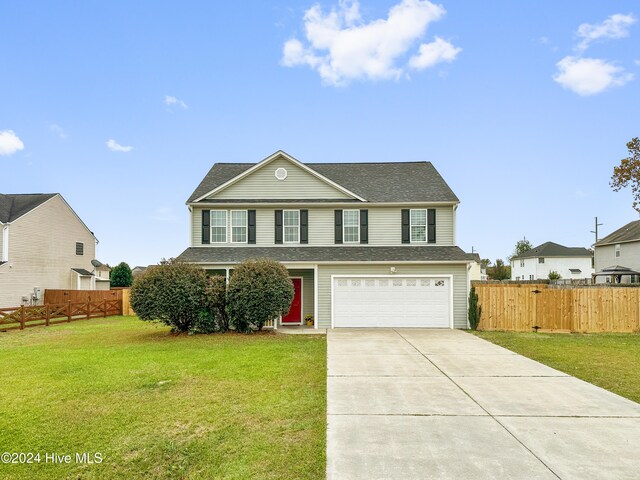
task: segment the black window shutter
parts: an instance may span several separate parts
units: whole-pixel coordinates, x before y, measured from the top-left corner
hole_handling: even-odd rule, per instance
[[[202,210],[202,244],[210,244],[210,210]]]
[[[256,244],[256,210],[247,210],[248,232],[248,244]]]
[[[368,244],[368,210],[363,208],[360,212],[360,244]]]
[[[300,210],[300,244],[308,244],[308,210]]]
[[[275,244],[283,244],[283,210],[275,210]]]
[[[427,239],[428,243],[436,243],[436,209],[427,209]]]
[[[410,209],[402,209],[401,213],[402,233],[402,244],[410,243]]]
[[[342,227],[343,215],[343,210],[335,210],[335,244],[343,244],[343,231]]]

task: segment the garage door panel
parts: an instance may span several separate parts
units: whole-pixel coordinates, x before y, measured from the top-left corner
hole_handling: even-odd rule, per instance
[[[433,327],[446,328],[450,327],[450,317],[451,313],[450,300],[451,283],[449,278],[443,277],[428,278],[411,276],[396,276],[392,277],[339,277],[333,279],[333,311],[335,327]]]

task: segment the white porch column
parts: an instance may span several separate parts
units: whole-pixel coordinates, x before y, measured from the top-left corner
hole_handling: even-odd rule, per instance
[[[318,330],[318,266],[316,263],[313,267],[314,275],[314,328]]]

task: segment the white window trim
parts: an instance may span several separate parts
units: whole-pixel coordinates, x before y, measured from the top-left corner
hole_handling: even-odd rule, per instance
[[[347,210],[343,210],[343,218],[342,222],[343,234],[343,243],[358,244],[360,243],[360,210],[356,209],[351,209]],[[358,233],[357,240],[352,240],[348,241],[346,240],[345,229],[347,228],[345,220],[344,212],[357,212],[358,221],[356,226]],[[353,228],[351,225],[348,227]]]
[[[288,209],[290,210],[283,210],[283,218],[282,222],[283,230],[282,235],[283,239],[283,243],[293,244],[300,243],[300,210]],[[285,212],[297,212],[298,214],[297,233],[297,239],[293,241],[287,241],[285,232],[287,227],[293,227],[293,225],[285,225],[284,216],[285,216]]]
[[[230,210],[229,218],[230,232],[230,242],[237,244],[248,244],[248,210]],[[245,223],[244,227],[238,226],[234,227],[233,222],[233,212],[245,212]],[[233,241],[233,228],[244,228],[245,232],[245,241]]]
[[[410,209],[410,222],[409,237],[410,243],[423,244],[429,243],[428,242],[428,209],[424,208],[425,209]],[[425,240],[418,240],[414,241],[412,237],[412,227],[414,226],[412,222],[412,211],[425,211]],[[414,225],[417,226],[423,226],[421,225]]]
[[[210,220],[209,218],[210,226],[210,244],[214,244],[228,243],[229,237],[229,219],[230,215],[229,215],[227,210],[210,210]],[[225,241],[214,241],[213,228],[221,228],[220,226],[214,225],[213,226],[212,215],[213,212],[225,212],[225,226],[224,224],[225,232]]]

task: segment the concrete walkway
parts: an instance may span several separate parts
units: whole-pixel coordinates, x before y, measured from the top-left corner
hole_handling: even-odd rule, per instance
[[[328,331],[328,393],[327,476],[330,480],[372,479],[636,479],[640,478],[640,405],[461,331],[410,329],[346,329]]]

